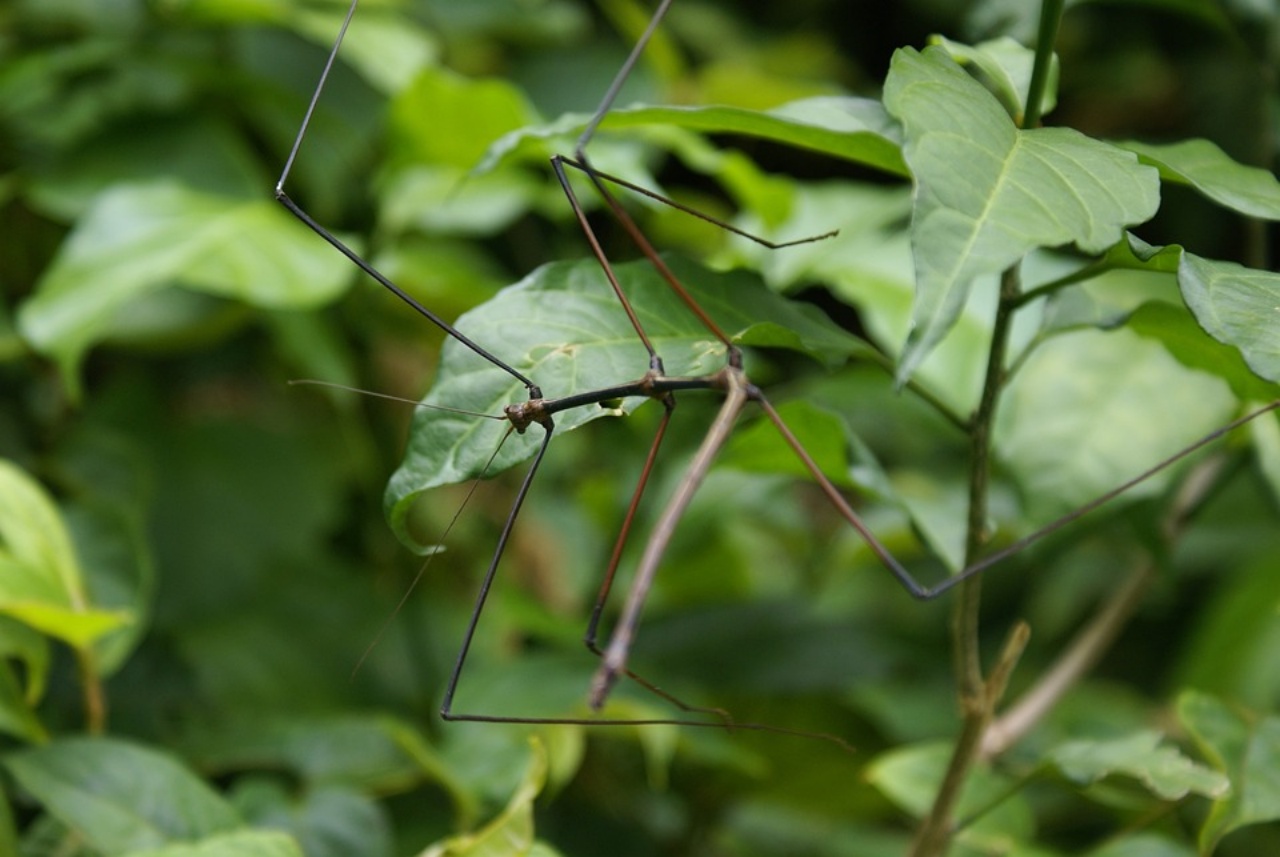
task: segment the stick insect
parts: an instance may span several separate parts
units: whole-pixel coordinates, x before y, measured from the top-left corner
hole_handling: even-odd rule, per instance
[[[876,536],[795,435],[762,389],[747,374],[741,349],[684,284],[609,188],[615,186],[673,205],[687,214],[711,220],[698,212],[593,166],[586,151],[673,0],[662,0],[578,138],[572,156],[554,155],[550,164],[603,275],[648,357],[647,371],[631,380],[565,396],[546,396],[539,384],[483,345],[463,333],[400,288],[293,201],[285,187],[342,42],[358,5],[352,1],[330,52],[275,189],[275,196],[289,211],[364,272],[461,345],[525,388],[527,400],[507,403],[500,418],[508,424],[506,437],[538,427],[543,433],[515,496],[486,570],[445,690],[440,713],[444,719],[490,722],[594,724],[642,724],[665,723],[788,731],[762,724],[736,722],[723,711],[687,705],[629,669],[628,659],[646,601],[677,527],[699,487],[743,412],[753,403],[790,448],[835,511],[862,538],[878,560],[914,599],[931,600],[1079,519],[1162,470],[1280,404],[1275,401],[1222,427],[1042,528],[976,560],[932,586],[920,582]],[[680,708],[687,716],[667,719],[537,718],[455,712],[453,702],[480,619],[516,521],[554,435],[557,414],[631,397],[657,400],[664,409],[621,524],[588,623],[584,643],[601,659],[586,695],[589,708],[598,714],[619,680],[626,676]],[[716,341],[724,356],[723,365],[711,373],[690,376],[670,375],[602,247],[569,178],[568,169],[583,174],[610,213],[680,303]],[[605,645],[599,645],[604,611],[680,393],[710,391],[723,397],[721,407],[673,494],[667,499],[647,539],[622,608]],[[771,243],[715,220],[711,221],[774,250],[827,237],[823,235],[784,243]]]

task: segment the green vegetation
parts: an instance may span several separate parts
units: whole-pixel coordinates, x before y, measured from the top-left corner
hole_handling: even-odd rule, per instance
[[[932,603],[913,602],[821,495],[769,423],[748,412],[705,482],[666,555],[632,658],[634,668],[683,700],[749,721],[848,741],[717,729],[443,724],[436,713],[478,585],[538,431],[508,441],[474,496],[465,480],[483,470],[503,426],[300,380],[493,413],[526,394],[374,285],[269,198],[346,4],[281,0],[21,0],[0,10],[0,856],[618,855],[1254,855],[1280,852],[1280,527],[1280,420],[1269,412]],[[772,252],[648,199],[622,197],[685,283],[746,350],[750,373],[877,535],[926,584],[1023,537],[1280,394],[1280,275],[1270,273],[1280,190],[1274,175],[1278,13],[1248,1],[1068,4],[1007,2],[869,4],[856,31],[846,1],[763,4],[679,0],[590,151],[596,166],[777,241],[840,230],[838,237]],[[572,142],[651,11],[636,0],[365,2],[290,177],[290,194],[395,281],[557,395],[634,379],[648,368],[546,163]],[[582,717],[595,660],[580,645],[586,618],[659,414],[631,399],[563,414],[482,620],[454,710],[505,716]],[[714,371],[724,352],[672,298],[580,179],[580,193],[673,374]],[[628,570],[720,403],[698,391],[683,394],[623,568]],[[623,682],[604,712],[618,718],[674,716],[664,700]]]

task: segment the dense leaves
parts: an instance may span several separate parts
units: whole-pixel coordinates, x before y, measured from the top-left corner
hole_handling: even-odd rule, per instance
[[[1280,851],[1280,582],[1280,420],[1270,411],[988,571],[973,649],[954,650],[957,598],[923,605],[906,598],[759,408],[747,408],[671,538],[630,661],[643,677],[706,714],[790,731],[440,723],[440,697],[511,495],[542,429],[508,437],[501,409],[529,398],[524,385],[405,309],[270,199],[346,4],[323,2],[19,2],[0,11],[0,810],[0,854],[153,857],[904,855],[962,768],[944,827],[952,855],[1238,856]],[[928,583],[1049,523],[1280,394],[1280,278],[1270,270],[1280,188],[1274,176],[1275,12],[1255,3],[1068,4],[1053,52],[1035,42],[1039,3],[744,4],[679,0],[588,150],[597,167],[775,242],[839,234],[774,251],[685,212],[613,187],[680,280],[745,356],[745,370],[868,525],[912,573]],[[592,109],[650,15],[647,2],[364,0],[286,182],[293,199],[410,293],[557,398],[636,380],[651,366],[544,159],[571,153]],[[580,640],[661,408],[637,394],[556,413],[556,433],[490,594],[454,710],[501,715],[586,716],[585,691],[597,662]],[[706,376],[724,366],[726,351],[616,227],[583,175],[570,179],[669,375]],[[620,590],[721,401],[716,389],[682,391],[614,586]],[[953,667],[972,657],[992,676],[990,721],[963,730]],[[603,714],[627,719],[683,716],[667,699],[624,681]],[[998,654],[1022,619],[1032,635],[1015,668]],[[345,384],[408,400],[394,403],[288,380]]]

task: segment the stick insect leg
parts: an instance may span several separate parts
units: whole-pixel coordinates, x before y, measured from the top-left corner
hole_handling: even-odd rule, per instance
[[[973,577],[1097,509],[1163,470],[1262,415],[1280,409],[1280,400],[1273,401],[1200,438],[1190,445],[1158,462],[1135,476],[1036,531],[981,559],[932,586],[921,585],[875,536],[817,465],[768,400],[758,389],[752,388],[751,397],[756,400],[787,443],[800,459],[834,507],[860,535],[882,564],[911,596],[919,600],[931,600],[941,595],[968,578]]]
[[[736,419],[747,400],[746,382],[738,368],[730,367],[723,374],[729,384],[725,400],[715,420],[691,461],[689,468],[661,515],[647,543],[621,615],[604,653],[604,659],[592,681],[588,701],[591,708],[599,711],[619,676],[625,673],[630,647],[637,631],[641,613],[656,574],[658,565],[668,546],[676,527],[705,476],[715,456],[728,438]]]
[[[657,457],[675,406],[675,397],[669,394],[661,399],[665,409],[618,533],[605,574],[593,605],[584,639],[584,643],[588,650],[598,657],[603,657],[604,653],[597,641],[604,608],[609,598],[620,562],[645,490],[656,463]],[[733,725],[732,717],[722,709],[691,705],[663,689],[650,680],[628,668],[623,671],[626,677],[683,711],[719,717],[722,723],[727,726]]]
[[[530,379],[468,337],[422,304],[382,274],[360,255],[315,220],[288,195],[285,186],[306,134],[358,4],[358,0],[352,0],[326,61],[274,191],[275,198],[293,215],[316,234],[344,255],[360,269],[422,316],[485,360],[508,373],[526,387],[531,398],[541,398],[541,391]]]

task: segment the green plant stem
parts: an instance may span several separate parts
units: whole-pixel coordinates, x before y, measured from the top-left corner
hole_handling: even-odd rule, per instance
[[[1064,7],[1064,0],[1042,0],[1037,40],[1037,46],[1031,79],[1028,86],[1026,113],[1020,124],[1025,128],[1033,128],[1040,124],[1041,116],[1041,106],[1043,102],[1053,58],[1053,47]]]
[[[936,857],[945,853],[952,837],[954,812],[971,767],[981,754],[984,736],[1012,666],[1005,664],[1012,650],[1020,655],[1019,635],[1025,644],[1025,626],[1017,626],[990,680],[983,677],[980,649],[981,575],[961,582],[952,617],[952,643],[962,724],[949,765],[929,814],[922,822],[911,852],[914,857]],[[991,463],[991,439],[1001,391],[1005,381],[1005,360],[1020,288],[1020,275],[1016,265],[1003,273],[982,395],[971,425],[970,484],[966,542],[966,565],[976,560],[986,540]]]

